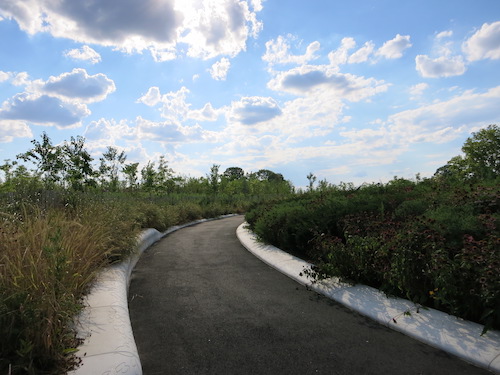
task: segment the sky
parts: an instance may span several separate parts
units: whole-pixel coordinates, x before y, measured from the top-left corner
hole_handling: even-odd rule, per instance
[[[157,161],[162,154],[176,174],[191,177],[207,176],[213,163],[221,168],[240,167],[246,172],[268,169],[281,174],[297,187],[306,186],[308,173],[331,183],[387,182],[396,176],[406,178],[433,176],[435,170],[460,153],[462,144],[472,133],[491,124],[500,124],[500,1],[496,0],[307,0],[1,0],[0,5],[0,163],[32,148],[31,141],[46,132],[55,145],[78,135],[85,137],[86,147],[97,161],[109,145],[127,153],[127,163]]]

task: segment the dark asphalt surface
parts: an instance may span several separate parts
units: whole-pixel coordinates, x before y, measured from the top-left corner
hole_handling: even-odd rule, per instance
[[[144,253],[133,272],[129,292],[130,317],[143,369],[145,375],[168,374],[422,374],[492,374],[486,371],[382,326],[340,305],[305,288],[266,265],[249,253],[239,242],[235,234],[237,226],[243,222],[242,215],[221,220],[213,221],[182,229],[167,236]]]

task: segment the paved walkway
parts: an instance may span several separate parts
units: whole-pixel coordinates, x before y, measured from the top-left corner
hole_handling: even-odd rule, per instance
[[[129,293],[130,317],[143,369],[144,375],[167,374],[419,374],[492,374],[449,355],[382,326],[328,299],[308,290],[263,263],[244,249],[237,239],[235,233],[237,226],[243,222],[243,217],[239,216],[189,227],[170,234],[143,254],[133,272]]]

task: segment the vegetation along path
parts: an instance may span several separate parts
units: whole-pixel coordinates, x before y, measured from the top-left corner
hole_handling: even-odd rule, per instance
[[[134,334],[145,375],[164,374],[422,374],[491,374],[465,362],[371,321],[328,299],[308,290],[263,263],[245,250],[234,234],[243,217],[237,216],[189,227],[170,234],[143,254],[133,273],[129,293],[129,307]]]

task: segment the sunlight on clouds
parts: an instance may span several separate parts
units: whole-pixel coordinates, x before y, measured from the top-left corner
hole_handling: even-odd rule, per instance
[[[256,19],[256,13],[250,10],[247,1],[229,0],[183,1],[178,0],[175,7],[185,16],[178,41],[189,46],[187,55],[207,59],[220,55],[228,55],[233,57],[242,51],[246,50],[246,42],[249,36],[256,37],[262,29],[262,23]]]
[[[256,13],[262,10],[262,2],[258,0],[251,0],[252,10],[246,0],[145,0],[139,2],[135,0],[121,0],[120,6],[116,6],[115,2],[83,1],[63,0],[59,1],[37,0],[27,0],[20,2],[16,0],[3,0],[0,13],[3,18],[15,19],[23,30],[32,35],[45,31],[56,37],[68,38],[81,43],[94,44],[118,48],[128,53],[138,53],[149,49],[154,60],[158,62],[175,59],[177,55],[177,44],[182,43],[188,45],[188,56],[211,58],[222,54],[233,56],[246,49],[246,42],[249,36],[256,37],[262,29],[262,23],[257,18]],[[86,59],[93,62],[97,57],[83,47],[82,50],[71,50],[70,57],[80,59]]]
[[[475,61],[483,59],[490,59],[495,60],[500,59],[500,20],[491,24],[486,23],[464,43],[462,48],[469,61]]]

